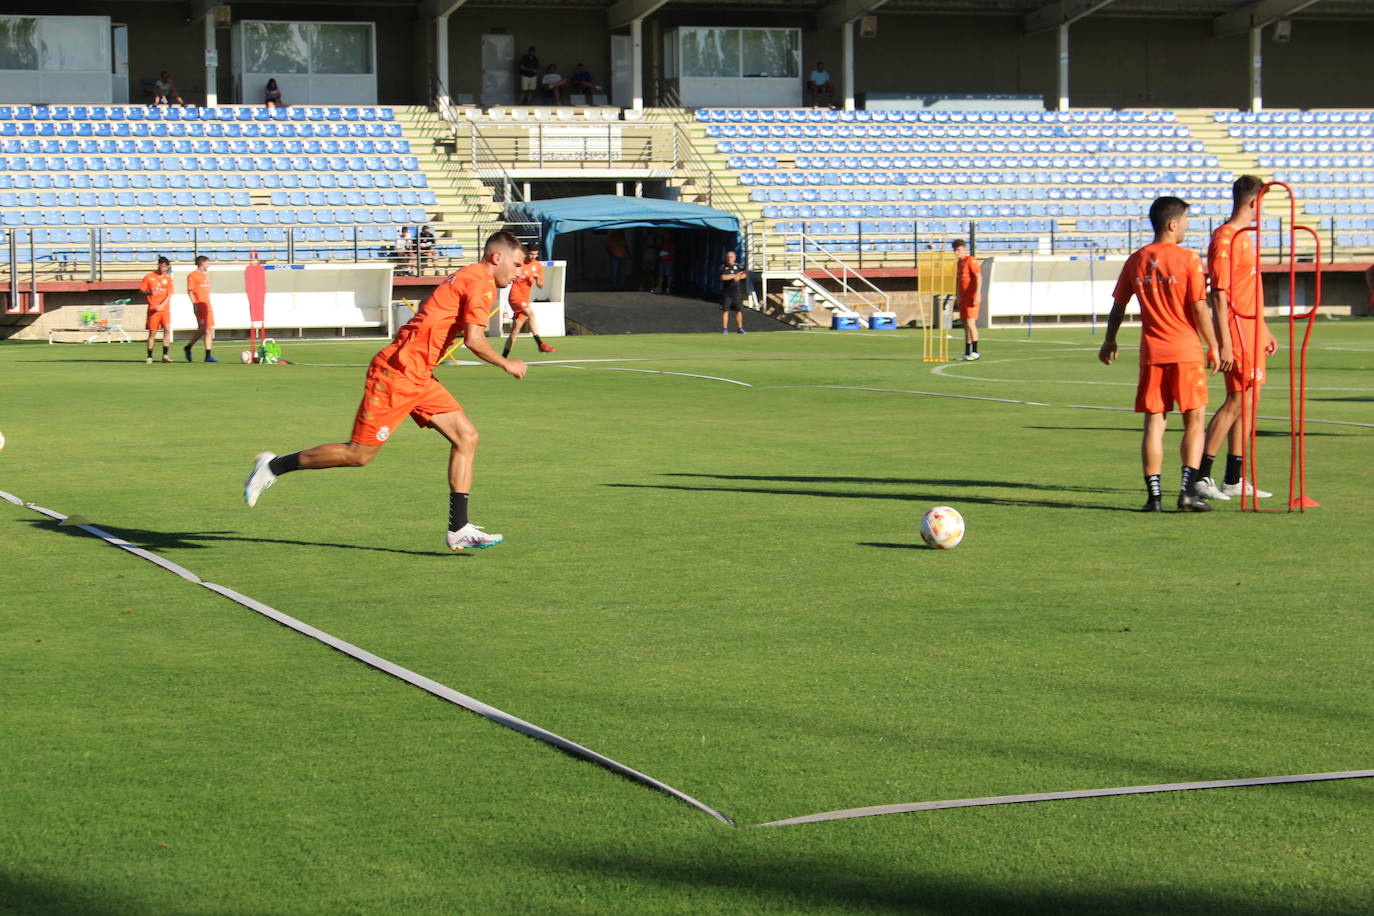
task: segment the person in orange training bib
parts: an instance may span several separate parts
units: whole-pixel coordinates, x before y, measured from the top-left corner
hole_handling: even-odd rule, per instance
[[[481,260],[449,276],[425,301],[412,319],[399,329],[394,340],[374,357],[367,370],[363,394],[348,443],[325,444],[282,456],[267,451],[257,455],[244,487],[244,501],[251,508],[280,475],[302,469],[367,466],[408,415],[418,426],[434,429],[450,443],[448,474],[450,488],[447,548],[454,551],[492,546],[504,540],[501,534],[489,534],[469,521],[468,512],[478,431],[456,400],[433,376],[433,369],[460,334],[469,352],[520,380],[526,375],[526,363],[498,356],[486,338],[488,315],[497,302],[497,288],[508,286],[525,258],[523,248],[512,233],[501,231],[487,238]]]
[[[1209,499],[1228,500],[1247,489],[1252,496],[1267,498],[1273,494],[1253,487],[1243,476],[1245,444],[1249,433],[1244,407],[1247,397],[1260,398],[1260,388],[1265,382],[1266,358],[1274,353],[1277,344],[1263,320],[1263,294],[1252,234],[1240,232],[1256,222],[1262,179],[1245,174],[1232,183],[1233,209],[1229,220],[1214,231],[1207,254],[1212,304],[1220,350],[1220,367],[1225,376],[1226,396],[1207,428],[1199,473],[1198,493]],[[1224,480],[1219,486],[1212,477],[1212,465],[1224,439],[1229,444]]]
[[[220,362],[212,355],[214,320],[210,297],[211,293],[208,271],[209,258],[202,255],[195,258],[195,268],[187,277],[187,292],[192,304],[197,324],[197,329],[184,348],[186,361],[193,361],[192,348],[197,341],[204,339],[204,361],[208,363]]]
[[[1141,450],[1147,498],[1141,512],[1162,512],[1160,482],[1167,413],[1176,405],[1185,422],[1180,452],[1183,465],[1177,507],[1180,511],[1208,512],[1212,508],[1196,491],[1207,401],[1207,364],[1216,372],[1216,338],[1206,298],[1205,281],[1199,255],[1181,246],[1187,230],[1189,205],[1178,197],[1159,197],[1150,207],[1149,216],[1155,241],[1134,253],[1124,265],[1115,288],[1113,305],[1098,359],[1109,366],[1119,352],[1116,337],[1132,296],[1139,302],[1141,314],[1140,365],[1135,410],[1145,415]],[[1206,359],[1197,335],[1201,333],[1206,342]]]
[[[173,334],[170,319],[170,299],[174,289],[170,260],[165,257],[159,257],[155,271],[144,275],[139,288],[147,297],[147,313],[145,325],[148,331],[146,364],[152,364],[154,343],[158,330],[162,330],[163,340],[161,362],[168,363],[173,361],[168,352],[173,339]]]
[[[980,360],[977,325],[981,300],[981,266],[978,260],[970,255],[966,241],[960,238],[951,244],[956,257],[956,276],[957,306],[965,337],[965,350],[961,360]]]
[[[538,286],[542,291],[544,283],[544,271],[539,259],[539,244],[533,241],[529,246],[526,262],[515,274],[510,284],[509,301],[512,312],[512,327],[502,355],[508,358],[522,328],[527,325],[540,352],[554,352],[556,348],[544,343],[539,335],[531,302],[533,286]]]

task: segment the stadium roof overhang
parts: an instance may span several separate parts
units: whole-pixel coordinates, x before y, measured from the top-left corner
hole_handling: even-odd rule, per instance
[[[510,221],[539,223],[543,251],[551,258],[555,239],[562,234],[585,230],[647,228],[678,229],[705,229],[737,236],[740,228],[738,219],[729,213],[702,205],[669,200],[611,195],[592,195],[587,196],[528,202],[515,207]]]

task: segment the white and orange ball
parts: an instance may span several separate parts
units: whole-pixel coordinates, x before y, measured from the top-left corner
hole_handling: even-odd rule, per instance
[[[253,352],[250,350],[243,350],[240,355],[241,361],[246,364],[253,363]]]
[[[920,525],[920,534],[923,541],[930,547],[943,550],[952,549],[962,541],[965,533],[965,523],[961,514],[956,510],[947,506],[937,506],[927,511],[922,518]]]

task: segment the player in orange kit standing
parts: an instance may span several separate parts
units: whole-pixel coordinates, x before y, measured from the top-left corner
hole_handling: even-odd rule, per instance
[[[1220,366],[1225,378],[1226,396],[1207,427],[1197,492],[1207,498],[1228,500],[1245,490],[1257,498],[1269,498],[1273,493],[1256,489],[1242,478],[1248,419],[1242,407],[1248,394],[1257,399],[1265,380],[1266,358],[1274,353],[1278,344],[1263,322],[1261,281],[1252,237],[1236,234],[1256,221],[1262,180],[1253,175],[1243,175],[1233,183],[1233,209],[1230,219],[1214,231],[1208,251],[1208,266],[1211,283],[1213,307],[1221,353]],[[1219,486],[1212,478],[1212,464],[1223,441],[1229,442],[1224,481]],[[1261,340],[1257,350],[1255,336],[1258,329]]]
[[[302,469],[366,466],[408,415],[418,426],[436,429],[451,445],[448,469],[450,489],[447,547],[451,550],[488,547],[503,541],[502,535],[487,533],[467,519],[478,433],[476,428],[452,395],[433,376],[433,369],[460,334],[469,352],[520,380],[526,373],[526,363],[498,356],[486,338],[487,317],[497,301],[497,288],[507,286],[523,262],[524,250],[514,235],[503,231],[492,234],[485,243],[482,260],[449,276],[422,305],[413,318],[398,330],[395,339],[372,359],[367,372],[364,390],[348,443],[325,444],[281,457],[269,451],[257,455],[243,491],[246,505],[253,508],[261,495],[280,475]]]
[[[163,341],[161,361],[168,364],[173,361],[168,353],[172,340],[169,303],[174,289],[170,260],[165,257],[159,257],[155,271],[144,275],[139,288],[147,297],[147,313],[145,325],[148,331],[146,364],[153,364],[153,349],[156,335],[159,329],[163,332]]]
[[[503,351],[503,357],[508,357],[523,326],[527,324],[540,352],[553,352],[556,348],[544,343],[539,336],[531,302],[533,285],[543,289],[544,279],[543,267],[539,259],[539,244],[533,241],[529,246],[526,262],[515,275],[510,284],[509,300],[512,311],[512,329]]]
[[[1211,507],[1195,490],[1202,450],[1207,397],[1207,364],[1215,374],[1217,344],[1206,296],[1205,280],[1199,255],[1180,246],[1186,234],[1188,204],[1177,197],[1159,197],[1150,207],[1149,214],[1155,241],[1134,253],[1124,265],[1114,292],[1114,302],[1098,359],[1109,366],[1117,355],[1116,337],[1132,296],[1138,300],[1141,312],[1140,366],[1135,411],[1145,414],[1141,451],[1148,500],[1140,511],[1162,512],[1160,481],[1163,458],[1163,441],[1168,412],[1176,405],[1185,422],[1180,451],[1183,467],[1177,505],[1180,511],[1211,511]],[[1198,339],[1199,331],[1206,342],[1206,358]]]
[[[959,359],[974,361],[980,359],[977,323],[979,316],[981,297],[981,266],[977,259],[969,254],[967,244],[962,238],[951,243],[956,257],[956,277],[957,305],[965,337],[965,352]]]
[[[190,339],[184,349],[185,357],[188,362],[193,360],[192,347],[199,340],[204,339],[204,361],[208,363],[220,362],[212,356],[214,320],[211,305],[208,269],[209,257],[201,255],[195,258],[195,268],[187,277],[187,292],[192,303],[197,323],[197,330]]]

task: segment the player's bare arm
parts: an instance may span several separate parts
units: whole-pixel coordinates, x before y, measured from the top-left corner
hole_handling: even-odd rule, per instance
[[[1127,303],[1115,303],[1108,317],[1107,327],[1103,343],[1100,348],[1098,358],[1105,365],[1111,365],[1118,353],[1116,338],[1119,328],[1124,319]]]
[[[1206,361],[1209,368],[1209,375],[1215,375],[1218,368],[1218,344],[1216,334],[1213,325],[1212,314],[1206,299],[1201,299],[1192,304],[1195,326],[1201,330],[1206,349]]]
[[[486,362],[499,368],[518,379],[523,379],[527,371],[527,364],[521,360],[502,357],[491,346],[486,335],[487,330],[485,324],[466,323],[464,333],[464,344],[473,355]]]
[[[1219,348],[1220,356],[1217,368],[1224,372],[1230,371],[1235,366],[1234,344],[1230,332],[1230,315],[1229,294],[1224,290],[1217,290],[1212,293],[1215,304],[1212,324],[1215,329],[1219,342]]]

